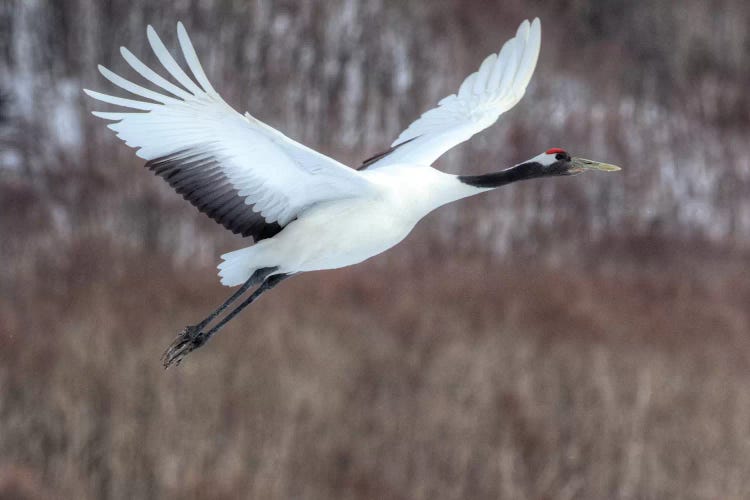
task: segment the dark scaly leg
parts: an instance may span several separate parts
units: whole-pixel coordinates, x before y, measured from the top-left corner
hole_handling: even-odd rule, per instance
[[[255,300],[263,293],[273,287],[288,276],[287,274],[268,276],[278,268],[264,268],[258,270],[231,296],[225,302],[198,324],[186,326],[178,335],[161,357],[165,368],[173,364],[179,364],[187,354],[201,346],[215,333],[247,306]],[[262,281],[261,285],[243,302],[206,333],[202,331],[205,327],[225,310],[251,287]]]

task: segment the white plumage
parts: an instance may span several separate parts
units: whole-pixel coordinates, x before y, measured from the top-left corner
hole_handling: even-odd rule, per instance
[[[477,71],[469,75],[462,83],[457,93],[443,98],[436,107],[426,112],[399,135],[391,146],[404,145],[373,166],[380,167],[401,162],[430,165],[448,150],[465,141],[496,122],[499,116],[513,107],[523,96],[536,66],[541,44],[541,26],[538,18],[531,21],[523,21],[517,31],[516,36],[505,43],[499,54],[491,54],[483,62]]]
[[[233,110],[210,85],[182,23],[178,23],[178,41],[192,77],[181,68],[149,25],[147,38],[162,67],[174,79],[173,83],[149,68],[123,47],[120,51],[126,61],[143,78],[161,90],[156,92],[130,81],[99,65],[101,75],[137,99],[119,97],[86,90],[93,99],[128,109],[120,112],[93,112],[98,117],[114,122],[107,125],[146,162],[146,167],[166,180],[179,194],[227,229],[255,240],[256,244],[224,255],[218,271],[224,286],[243,286],[200,323],[186,327],[164,355],[165,367],[178,362],[189,352],[204,344],[213,334],[259,296],[292,274],[353,265],[380,253],[401,241],[424,215],[446,203],[524,179],[578,174],[588,169],[615,171],[618,167],[573,157],[556,147],[514,167],[485,175],[457,176],[438,171],[429,166],[446,151],[494,123],[502,113],[514,106],[523,96],[537,62],[541,39],[540,22],[536,19],[532,22],[524,21],[498,54],[489,55],[475,72],[466,78],[456,93],[441,100],[437,106],[422,115],[397,137],[389,150],[366,161],[358,170],[353,170],[328,157],[298,143],[246,113],[242,115]],[[253,285],[260,286],[208,331],[202,331]]]
[[[219,267],[223,285],[241,285],[257,268],[276,268],[279,274],[340,267],[360,262],[385,250],[402,240],[425,214],[443,204],[484,190],[457,182],[456,176],[445,174],[429,167],[441,154],[495,122],[500,115],[518,102],[524,94],[536,64],[540,46],[540,22],[522,22],[515,37],[505,44],[499,54],[492,54],[463,83],[456,94],[450,95],[411,124],[392,144],[392,151],[368,165],[367,169],[357,171],[294,141],[248,114],[239,114],[222,99],[209,82],[182,23],[177,24],[179,44],[192,78],[176,62],[151,26],[147,30],[148,41],[159,62],[176,83],[172,83],[149,68],[124,47],[120,54],[138,74],[161,90],[155,92],[99,66],[102,76],[137,98],[124,98],[86,90],[88,95],[100,101],[128,109],[120,112],[93,112],[96,116],[114,122],[107,125],[153,169],[200,209],[232,231],[260,240],[255,245],[222,256],[224,260]]]
[[[348,167],[293,141],[274,129],[247,115],[243,116],[232,109],[211,86],[197,58],[183,25],[178,23],[178,34],[183,53],[192,73],[201,86],[196,85],[179,66],[150,26],[147,31],[149,43],[163,66],[184,88],[177,87],[148,68],[126,49],[121,49],[122,56],[142,76],[172,95],[165,95],[145,89],[100,66],[100,72],[114,84],[135,95],[156,101],[156,103],[139,100],[124,99],[86,90],[90,96],[104,102],[147,112],[94,113],[97,117],[118,121],[108,125],[127,145],[138,149],[136,153],[141,158],[152,160],[180,151],[215,159],[229,180],[250,209],[260,213],[266,221],[285,225],[307,207],[323,201],[366,195],[369,191],[368,183]]]

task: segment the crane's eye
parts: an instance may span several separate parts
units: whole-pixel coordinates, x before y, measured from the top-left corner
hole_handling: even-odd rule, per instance
[[[566,155],[563,153],[557,153],[555,157],[557,161],[558,160],[562,160],[566,158]]]

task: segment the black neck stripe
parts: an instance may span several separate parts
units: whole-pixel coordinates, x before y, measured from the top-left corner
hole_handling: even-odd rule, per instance
[[[479,188],[495,188],[518,181],[542,176],[542,167],[540,163],[533,162],[518,165],[499,172],[481,175],[471,176],[457,176],[460,182]]]

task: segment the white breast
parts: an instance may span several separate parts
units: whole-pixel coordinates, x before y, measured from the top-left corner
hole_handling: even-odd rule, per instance
[[[436,204],[435,197],[437,184],[448,181],[442,177],[451,177],[430,168],[411,166],[403,169],[385,168],[363,173],[377,188],[372,196],[333,201],[317,205],[306,211],[296,220],[292,222],[280,233],[267,243],[279,259],[283,272],[296,272],[339,268],[358,263],[385,251],[403,240],[423,216],[441,203]]]
[[[282,271],[296,272],[338,268],[359,263],[390,248],[405,238],[419,219],[406,216],[382,199],[358,199],[333,202],[312,208],[299,218],[291,223],[273,239],[274,251],[283,263]]]
[[[459,182],[455,176],[443,173],[431,167],[409,166],[391,166],[363,173],[375,188],[372,195],[320,203],[306,210],[275,236],[233,255],[243,255],[243,262],[252,267],[278,267],[280,272],[291,273],[338,268],[356,264],[387,250],[403,240],[422,217],[434,209],[448,202],[476,193],[476,189]],[[243,274],[234,281],[239,283]]]

